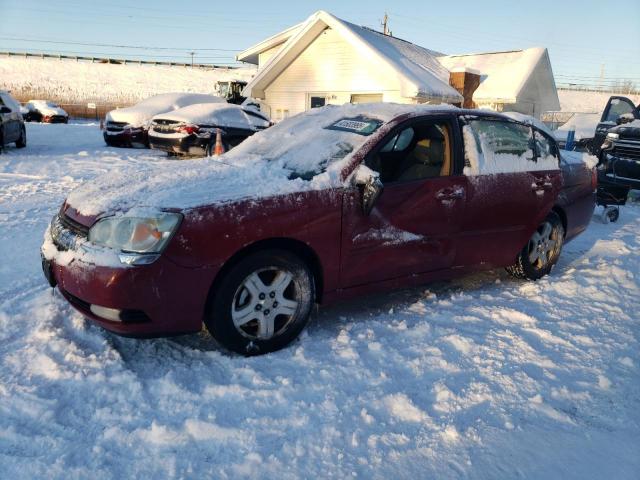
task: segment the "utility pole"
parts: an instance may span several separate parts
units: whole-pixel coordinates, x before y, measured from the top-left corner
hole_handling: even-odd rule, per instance
[[[191,51],[193,52],[190,52],[191,58],[191,66],[193,69],[194,63],[194,58],[195,52]]]
[[[388,14],[385,12],[381,26],[382,24],[383,28],[383,34],[385,35],[389,35],[390,33],[388,27]]]

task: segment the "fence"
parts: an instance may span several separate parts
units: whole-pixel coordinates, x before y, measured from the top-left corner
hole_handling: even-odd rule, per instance
[[[89,104],[85,103],[83,104],[60,104],[58,105],[67,112],[71,118],[78,118],[93,119],[97,120],[104,119],[107,113],[112,110],[129,106],[132,104],[130,103],[120,103],[98,104]]]

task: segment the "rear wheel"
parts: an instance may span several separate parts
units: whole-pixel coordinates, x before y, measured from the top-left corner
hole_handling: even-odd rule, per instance
[[[507,272],[517,278],[524,278],[536,280],[548,274],[556,263],[560,255],[564,240],[565,231],[560,217],[552,211],[533,234],[528,243],[518,255],[514,264],[506,268]]]
[[[255,355],[278,350],[286,346],[298,336],[307,323],[315,297],[313,277],[308,267],[297,256],[282,250],[266,250],[248,255],[237,264],[226,274],[217,287],[210,307],[205,318],[205,324],[212,336],[228,349],[246,355]]]
[[[21,131],[20,137],[19,138],[15,143],[17,148],[23,148],[27,146],[26,130],[24,126],[22,126]]]

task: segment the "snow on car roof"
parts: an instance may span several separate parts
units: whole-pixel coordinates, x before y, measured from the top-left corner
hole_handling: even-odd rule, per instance
[[[155,115],[185,107],[189,105],[203,103],[227,103],[222,97],[207,94],[187,93],[167,93],[150,97],[130,107],[113,110],[107,114],[107,120],[122,122],[126,122],[134,126],[139,126],[151,119]]]
[[[247,114],[243,107],[234,104],[224,103],[202,103],[192,105],[169,112],[164,113],[154,116],[152,120],[166,120],[190,123],[197,125],[201,125],[227,127],[246,129],[264,128],[269,125],[269,121],[261,116],[253,112]]]
[[[257,133],[223,156],[143,166],[109,174],[81,186],[69,195],[68,203],[82,214],[88,216],[113,211],[126,211],[134,207],[171,208],[186,209],[218,202],[232,201],[244,198],[261,197],[340,186],[340,171],[350,157],[370,137],[353,129],[330,128],[343,121],[366,118],[385,123],[402,114],[435,111],[456,107],[388,104],[370,104],[331,106],[312,110],[287,119],[272,127]]]

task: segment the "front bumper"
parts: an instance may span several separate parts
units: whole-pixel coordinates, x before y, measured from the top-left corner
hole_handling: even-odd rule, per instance
[[[165,134],[153,132],[149,135],[149,140],[150,148],[172,153],[191,155],[205,155],[207,146],[210,141],[210,137],[200,136],[193,134]]]
[[[626,186],[635,189],[640,189],[640,149],[638,152],[638,158],[632,158],[620,156],[612,149],[602,151],[601,160],[598,170],[599,179],[604,178],[606,182]]]
[[[162,256],[151,265],[113,267],[86,263],[80,259],[75,259],[70,262],[56,262],[55,257],[47,259],[43,256],[43,270],[49,284],[57,287],[66,300],[77,310],[103,328],[119,335],[137,337],[149,337],[168,336],[201,331],[208,293],[217,269],[211,268],[189,268],[181,266]],[[109,319],[95,313],[101,308],[122,311],[118,320]]]

